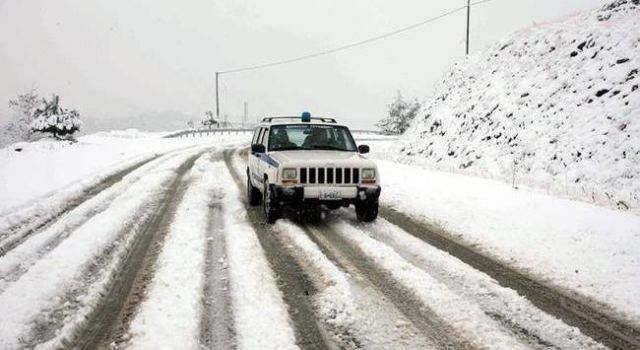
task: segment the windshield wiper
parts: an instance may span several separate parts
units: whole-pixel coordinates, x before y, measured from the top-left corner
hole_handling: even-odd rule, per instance
[[[341,151],[347,151],[346,149],[330,145],[311,145],[311,148],[314,149],[332,150]]]
[[[273,151],[281,151],[298,150],[303,150],[306,148],[303,148],[295,146],[296,147],[292,146],[288,147],[280,147],[270,150]]]

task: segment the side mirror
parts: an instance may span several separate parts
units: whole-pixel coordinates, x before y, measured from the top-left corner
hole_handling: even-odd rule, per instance
[[[370,149],[371,148],[367,145],[359,145],[358,148],[359,153],[364,154],[369,153]]]
[[[265,153],[265,146],[262,144],[254,144],[252,145],[251,146],[251,152],[254,153]]]

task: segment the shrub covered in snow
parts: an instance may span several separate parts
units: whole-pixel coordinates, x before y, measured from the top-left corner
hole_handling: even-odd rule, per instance
[[[458,63],[448,72],[403,138],[394,145],[391,154],[404,161],[421,163],[434,168],[475,174],[545,189],[549,192],[622,208],[640,207],[640,0],[618,0],[599,9],[557,22],[532,27],[514,34],[490,47],[484,52],[469,57]]]
[[[49,133],[56,138],[66,138],[73,135],[81,127],[80,114],[75,110],[70,110],[60,107],[59,102],[59,98],[57,95],[53,95],[51,101],[43,100],[44,107],[36,110],[34,114],[34,119],[31,125],[32,132]]]
[[[404,133],[408,128],[410,124],[416,116],[421,107],[419,102],[415,100],[410,102],[403,99],[403,98],[399,91],[398,94],[394,102],[388,106],[388,116],[376,124],[384,133],[399,134]]]

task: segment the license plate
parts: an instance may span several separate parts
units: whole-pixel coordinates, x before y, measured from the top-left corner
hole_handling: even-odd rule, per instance
[[[337,200],[341,199],[341,197],[339,191],[331,190],[320,190],[319,193],[319,199],[328,200]]]

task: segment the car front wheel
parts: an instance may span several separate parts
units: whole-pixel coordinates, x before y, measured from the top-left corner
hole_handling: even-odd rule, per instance
[[[265,180],[263,190],[263,201],[262,199],[264,217],[267,223],[274,223],[280,216],[280,209],[277,204],[271,187],[266,179]]]
[[[372,222],[377,218],[378,214],[378,209],[379,205],[377,199],[373,200],[364,201],[356,203],[356,212],[358,221],[363,222]]]
[[[247,174],[247,194],[248,202],[250,206],[255,206],[259,204],[261,199],[259,189],[253,186],[249,177],[249,174]]]

